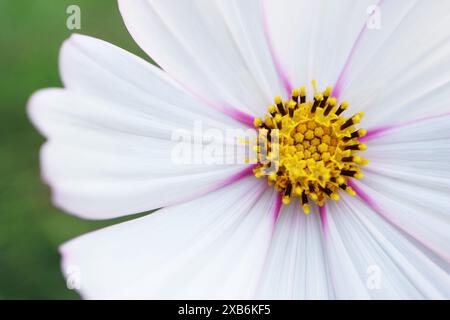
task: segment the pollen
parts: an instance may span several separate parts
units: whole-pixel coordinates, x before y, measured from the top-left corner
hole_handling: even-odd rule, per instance
[[[354,196],[355,192],[348,184],[349,179],[361,179],[363,175],[361,169],[369,161],[356,154],[366,149],[366,145],[358,140],[366,134],[366,130],[355,128],[364,116],[362,112],[347,117],[343,115],[349,106],[348,102],[338,103],[337,99],[332,96],[332,88],[328,87],[322,92],[317,91],[316,82],[312,81],[314,93],[308,101],[305,87],[293,90],[290,99],[284,100],[279,96],[275,97],[274,104],[268,107],[267,112],[264,118],[254,118],[254,126],[259,129],[257,145],[255,147],[257,158],[257,164],[253,171],[256,177],[261,178],[266,177],[269,185],[273,186],[277,191],[282,193],[282,204],[288,204],[296,197],[301,203],[304,211],[307,215],[310,210],[310,202],[314,202],[321,207],[329,199],[336,201],[340,199],[339,191],[342,191]]]

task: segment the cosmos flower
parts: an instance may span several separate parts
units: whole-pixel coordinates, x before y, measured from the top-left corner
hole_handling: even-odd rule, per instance
[[[194,298],[395,299],[450,298],[450,87],[448,69],[450,65],[450,5],[448,1],[386,0],[375,4],[371,1],[207,0],[121,0],[118,4],[128,30],[142,49],[160,65],[161,69],[106,42],[75,34],[61,46],[60,68],[64,89],[48,89],[37,92],[30,99],[28,112],[35,126],[48,138],[41,152],[42,176],[51,187],[54,204],[66,211],[86,219],[108,219],[163,208],[153,213],[88,234],[61,245],[62,270],[69,279],[74,266],[79,270],[81,296],[85,298]],[[179,165],[170,158],[176,143],[171,136],[176,129],[191,130],[195,121],[210,129],[259,129],[255,162],[245,163]],[[377,13],[378,24],[368,24],[368,11]]]

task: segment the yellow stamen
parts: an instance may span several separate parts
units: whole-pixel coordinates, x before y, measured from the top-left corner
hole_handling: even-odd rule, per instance
[[[255,127],[265,130],[264,137],[273,137],[269,140],[265,140],[267,147],[257,149],[258,159],[270,159],[272,165],[267,163],[259,162],[254,171],[256,177],[268,176],[268,185],[273,185],[275,189],[283,194],[282,203],[287,205],[297,196],[306,215],[310,212],[309,199],[321,206],[329,199],[337,201],[340,199],[339,190],[343,190],[350,195],[356,195],[355,191],[347,184],[349,179],[360,179],[364,177],[360,169],[369,162],[355,153],[366,149],[366,145],[357,140],[366,135],[367,130],[354,128],[359,123],[364,114],[360,112],[348,118],[341,115],[349,106],[348,102],[338,103],[336,97],[331,97],[332,88],[328,87],[322,92],[317,91],[317,83],[313,79],[314,97],[313,101],[306,101],[306,90],[304,86],[293,90],[290,99],[283,101],[280,95],[274,98],[275,105],[268,106],[268,114],[264,117],[265,121],[255,117],[254,122]]]
[[[253,122],[255,127],[260,127],[262,124],[263,123],[261,119],[259,118],[255,118]]]

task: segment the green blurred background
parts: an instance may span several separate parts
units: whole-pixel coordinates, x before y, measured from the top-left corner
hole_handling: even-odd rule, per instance
[[[0,299],[78,299],[76,292],[67,289],[59,267],[59,257],[57,249],[61,243],[76,236],[115,223],[119,221],[85,221],[68,215],[52,206],[48,187],[41,183],[39,168],[39,149],[44,140],[29,122],[26,113],[26,103],[30,95],[40,88],[62,86],[59,78],[57,62],[60,45],[73,31],[67,29],[66,22],[68,15],[65,11],[69,5],[78,5],[81,9],[81,30],[75,32],[101,38],[139,55],[145,57],[129,35],[121,18],[116,0],[0,0],[0,135]]]

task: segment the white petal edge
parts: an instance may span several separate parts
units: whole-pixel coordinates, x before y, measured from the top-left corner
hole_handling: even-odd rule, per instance
[[[257,285],[260,278],[274,225],[273,216],[275,200],[275,192],[262,181],[249,177],[233,185],[212,193],[206,196],[181,205],[162,209],[150,215],[88,234],[64,244],[60,249],[63,257],[62,269],[67,277],[71,277],[73,270],[77,270],[81,286],[80,293],[85,299],[247,299],[255,296]]]
[[[263,13],[259,0],[240,1],[236,0],[225,1],[207,0],[181,1],[119,0],[119,7],[128,30],[139,45],[150,56],[167,72],[189,90],[217,109],[236,109],[258,117],[272,101],[275,95],[286,94],[273,62],[263,29]]]
[[[450,114],[407,123],[380,132],[366,141],[368,146],[364,156],[371,161],[365,168],[365,178],[354,184],[363,190],[385,218],[446,261],[450,264],[450,207],[449,203],[450,193],[450,166],[448,162],[450,155]]]
[[[450,166],[448,162],[450,155],[450,115],[443,115],[408,123],[382,131],[367,141],[368,148],[364,155],[372,162],[366,167],[366,178],[357,183],[375,201],[390,221],[432,250],[446,261],[450,261],[450,209],[449,205],[450,195]]]
[[[204,134],[209,129],[216,129],[222,132],[227,129],[246,129],[242,125],[221,113],[210,109],[179,87],[159,69],[125,51],[103,41],[83,36],[75,35],[63,44],[60,59],[62,76],[66,89],[50,89],[39,91],[32,96],[28,104],[28,112],[32,121],[48,139],[40,154],[44,180],[53,188],[53,197],[56,205],[71,213],[90,219],[108,219],[123,215],[141,212],[184,201],[221,186],[247,167],[235,164],[204,164],[182,165],[174,163],[170,155],[176,142],[171,139],[175,129],[183,129],[192,132],[197,121],[201,122]],[[237,146],[238,156],[242,146]],[[225,153],[224,159],[232,158]],[[237,142],[224,141],[233,144]]]
[[[337,81],[358,39],[359,35],[365,28],[368,17],[367,9],[374,1],[360,1],[346,0],[342,1],[324,0],[315,1],[301,0],[263,0],[267,26],[270,42],[276,57],[291,86],[296,87],[304,85],[310,88],[311,80],[315,79],[318,84],[318,89],[324,89],[328,85],[333,86]]]
[[[362,200],[344,195],[342,201],[330,203],[327,219],[327,234],[326,238],[327,250],[336,298],[341,299],[441,299],[450,297],[450,277],[448,273],[432,260],[428,256],[425,252],[401,232],[368,206]]]
[[[368,30],[360,40],[352,60],[349,64],[341,83],[342,87],[341,94],[342,98],[349,101],[353,112],[363,111],[366,113],[363,124],[368,128],[374,128],[429,116],[450,112],[450,78],[447,70],[450,65],[450,3],[446,1],[438,1],[432,5],[425,1],[419,1],[400,0],[398,1],[382,1],[378,9],[380,20],[380,28]]]

